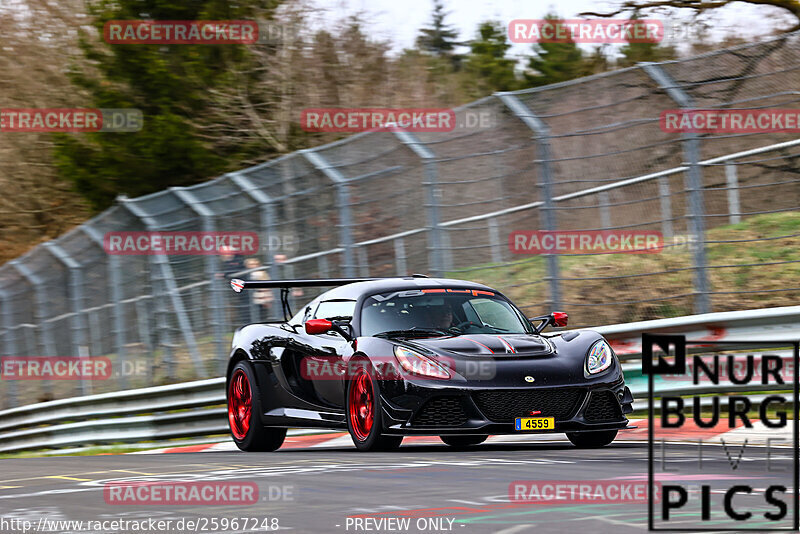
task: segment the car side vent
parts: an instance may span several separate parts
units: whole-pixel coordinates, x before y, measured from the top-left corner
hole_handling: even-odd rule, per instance
[[[467,419],[461,400],[454,397],[438,397],[428,401],[413,419],[413,426],[436,427],[442,427],[459,426],[465,423]]]
[[[594,422],[615,422],[622,420],[622,413],[620,404],[613,392],[609,391],[596,391],[591,393],[591,397],[584,414],[587,421]]]

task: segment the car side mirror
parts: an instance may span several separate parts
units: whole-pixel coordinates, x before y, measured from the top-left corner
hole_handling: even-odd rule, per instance
[[[563,327],[567,326],[568,322],[568,314],[564,312],[552,312],[551,314],[553,318],[553,324],[558,327]]]
[[[306,321],[304,325],[306,333],[310,335],[315,335],[324,334],[328,332],[333,329],[333,324],[330,320],[322,319],[311,319]]]
[[[346,341],[351,341],[353,337],[350,332],[337,323],[327,319],[309,319],[304,323],[304,327],[307,334],[314,335],[324,334],[333,331],[338,332]]]
[[[547,315],[546,315],[529,318],[529,321],[532,323],[537,334],[543,331],[547,326],[552,325],[559,327],[567,326],[568,322],[568,314],[564,312],[553,312]]]

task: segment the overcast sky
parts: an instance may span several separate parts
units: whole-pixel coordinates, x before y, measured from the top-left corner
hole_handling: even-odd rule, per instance
[[[430,21],[433,4],[433,0],[312,0],[313,4],[323,9],[325,14],[321,16],[324,24],[360,11],[365,14],[370,33],[375,37],[393,42],[395,51],[412,47],[419,29]],[[514,19],[538,19],[553,10],[565,18],[574,18],[582,11],[603,11],[616,5],[620,2],[581,0],[559,0],[555,2],[536,0],[444,0],[444,4],[449,15],[446,20],[460,32],[460,38],[464,40],[474,37],[478,24],[488,19],[500,20],[505,24]],[[725,34],[735,33],[745,36],[760,35],[768,32],[774,22],[770,22],[769,14],[778,12],[775,8],[751,5],[737,2],[714,14],[714,36],[718,38]],[[518,54],[531,45],[515,45],[512,49],[512,54]],[[687,11],[682,16],[689,16]]]

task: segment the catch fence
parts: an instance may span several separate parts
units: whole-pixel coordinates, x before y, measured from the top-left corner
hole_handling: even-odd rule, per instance
[[[457,126],[450,132],[379,131],[357,134],[324,146],[300,151],[190,187],[178,187],[135,199],[121,197],[116,205],[72,231],[0,267],[0,350],[4,356],[107,356],[116,372],[105,381],[2,381],[2,408],[44,400],[219,376],[227,358],[231,334],[242,323],[280,315],[277,295],[233,294],[227,281],[232,275],[269,277],[384,276],[421,273],[482,281],[504,292],[533,316],[554,309],[569,312],[572,326],[589,326],[710,312],[793,304],[800,295],[800,221],[800,140],[795,130],[714,134],[668,133],[659,124],[662,110],[800,108],[800,32],[684,60],[642,65],[544,87],[492,95],[455,110]],[[103,236],[114,231],[255,231],[260,237],[260,253],[224,262],[219,256],[108,255],[103,248]],[[508,240],[513,231],[654,231],[663,233],[664,250],[656,254],[513,254]],[[307,290],[291,294],[295,307],[317,295]]]

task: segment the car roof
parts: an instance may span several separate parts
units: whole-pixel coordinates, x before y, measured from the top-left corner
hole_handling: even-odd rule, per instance
[[[409,277],[405,278],[399,277],[351,283],[334,288],[319,296],[320,300],[355,300],[362,296],[384,292],[417,289],[443,288],[488,290],[496,293],[498,291],[479,283],[455,279],[437,278]]]

